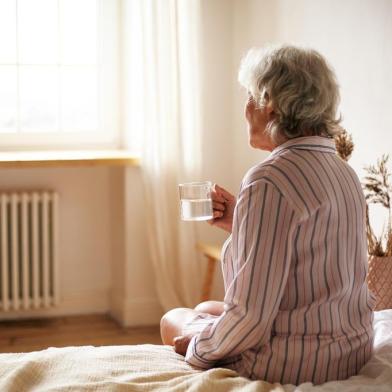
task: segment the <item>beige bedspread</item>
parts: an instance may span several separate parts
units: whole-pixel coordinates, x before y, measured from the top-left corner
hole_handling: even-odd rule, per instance
[[[43,351],[21,354],[0,354],[0,392],[49,391],[218,391],[272,391],[301,392],[316,391],[392,391],[392,310],[377,312],[375,319],[376,338],[375,343],[375,354],[371,361],[362,369],[360,375],[341,382],[331,382],[315,387],[310,383],[304,383],[297,387],[290,385],[269,384],[261,381],[250,381],[237,375],[234,371],[220,368],[212,369],[203,372],[192,368],[184,362],[183,357],[175,353],[170,347],[153,345],[121,346],[49,348]]]

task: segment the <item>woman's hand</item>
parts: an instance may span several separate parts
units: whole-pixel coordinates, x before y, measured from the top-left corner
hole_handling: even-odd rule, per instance
[[[181,355],[185,356],[185,355],[191,339],[191,336],[178,336],[173,339],[173,340],[175,352]]]
[[[213,219],[208,221],[211,225],[216,226],[222,229],[231,233],[232,227],[234,208],[236,204],[236,198],[226,190],[214,183],[211,193],[211,197],[213,202]]]

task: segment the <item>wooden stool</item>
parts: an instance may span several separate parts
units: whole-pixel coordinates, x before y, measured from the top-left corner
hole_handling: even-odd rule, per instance
[[[221,246],[214,245],[210,245],[203,243],[198,243],[197,248],[207,259],[207,269],[206,271],[202,289],[201,300],[202,302],[210,299],[211,290],[214,277],[215,269],[215,265],[220,259],[221,250]]]

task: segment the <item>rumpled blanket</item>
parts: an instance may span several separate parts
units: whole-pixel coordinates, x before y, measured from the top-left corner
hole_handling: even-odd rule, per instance
[[[261,391],[285,392],[348,391],[384,392],[392,391],[392,310],[375,312],[375,347],[374,356],[361,370],[360,374],[344,381],[329,382],[319,386],[314,386],[310,383],[304,383],[296,387],[292,385],[271,384],[261,381],[251,381],[239,376],[232,369],[216,368],[205,371],[198,370],[185,363],[183,357],[176,354],[170,346],[148,345],[120,346],[48,348],[42,351],[27,353],[0,354],[0,392],[49,391],[195,391],[213,391],[220,392],[241,391],[248,392]]]

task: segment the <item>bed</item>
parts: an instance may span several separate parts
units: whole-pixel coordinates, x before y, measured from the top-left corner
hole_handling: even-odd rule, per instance
[[[204,372],[193,368],[183,361],[183,357],[176,354],[170,346],[148,345],[118,346],[49,348],[40,352],[0,354],[0,392],[47,391],[218,391],[242,391],[246,392],[261,391],[287,392],[300,391],[304,392],[317,391],[392,391],[392,310],[386,310],[375,313],[375,350],[373,358],[362,368],[360,374],[344,381],[326,383],[320,386],[314,386],[310,383],[304,383],[296,387],[292,385],[271,384],[261,381],[250,381],[237,375],[234,371],[221,368],[215,368]]]

